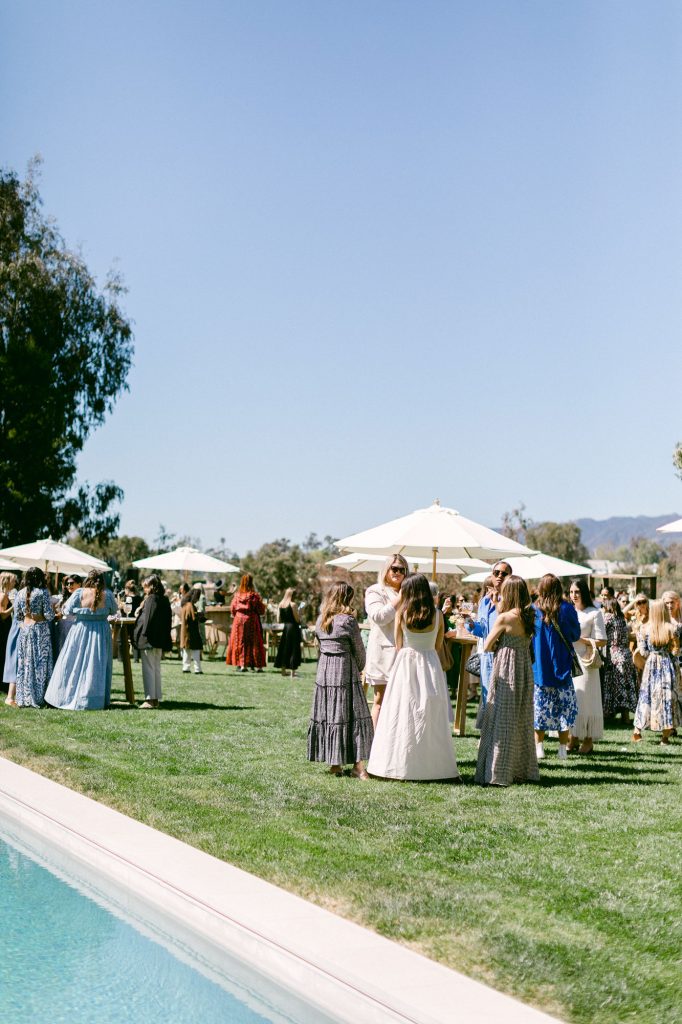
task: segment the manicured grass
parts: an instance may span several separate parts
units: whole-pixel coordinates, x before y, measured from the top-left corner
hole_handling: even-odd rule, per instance
[[[242,676],[220,663],[205,663],[203,677],[182,676],[176,661],[164,663],[165,702],[159,711],[116,709],[102,714],[0,709],[0,753],[179,838],[570,1021],[611,1024],[682,1021],[682,742],[665,751],[649,733],[638,748],[629,743],[629,732],[610,728],[592,758],[573,757],[565,767],[555,760],[556,743],[549,740],[540,785],[487,790],[473,785],[476,735],[453,741],[465,785],[407,784],[334,778],[305,760],[306,734],[315,666],[305,665],[301,678],[291,681],[272,671]],[[114,699],[123,699],[122,678],[117,668]]]

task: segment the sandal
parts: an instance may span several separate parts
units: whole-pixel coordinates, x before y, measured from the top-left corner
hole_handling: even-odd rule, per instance
[[[343,775],[343,768],[340,766],[333,766],[329,768],[328,773],[334,776],[339,777]]]
[[[351,777],[364,781],[369,781],[370,777],[365,769],[358,771],[354,768],[350,771]]]
[[[642,742],[642,734],[637,732],[633,732],[631,739],[632,743],[637,743]]]
[[[6,698],[4,702],[6,706],[13,707],[18,707],[18,705],[16,701],[9,698]]]

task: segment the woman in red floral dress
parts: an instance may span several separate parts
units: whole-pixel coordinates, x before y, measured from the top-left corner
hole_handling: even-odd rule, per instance
[[[226,657],[227,665],[237,665],[237,671],[244,671],[248,668],[256,669],[261,672],[266,662],[266,657],[260,616],[265,614],[266,608],[259,594],[254,590],[252,574],[244,574],[241,579],[239,588],[232,601],[230,608],[233,620]]]

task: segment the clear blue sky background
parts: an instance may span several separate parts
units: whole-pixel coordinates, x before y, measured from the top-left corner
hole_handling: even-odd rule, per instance
[[[23,172],[32,153],[43,154],[42,192],[49,212],[101,281],[115,260],[129,287],[126,309],[135,322],[136,353],[129,391],[81,455],[81,479],[114,478],[125,490],[121,529],[153,539],[160,523],[212,545],[222,536],[238,553],[280,535],[300,540],[310,531],[341,536],[440,500],[489,525],[521,499],[536,520],[682,511],[682,487],[671,470],[672,445],[682,437],[682,192],[682,8],[676,0],[499,0],[197,0],[191,3],[112,0],[4,0],[0,6],[0,125],[3,163]]]

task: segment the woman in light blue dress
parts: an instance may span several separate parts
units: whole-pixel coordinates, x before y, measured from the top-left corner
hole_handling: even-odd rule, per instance
[[[82,587],[72,594],[64,606],[62,614],[75,616],[75,622],[69,631],[56,663],[45,697],[46,702],[52,707],[70,710],[103,709],[109,705],[112,679],[112,640],[108,616],[116,614],[116,602],[112,593],[105,586],[103,574],[93,571],[88,575]]]
[[[42,707],[45,689],[52,670],[53,663],[50,624],[54,617],[54,611],[43,571],[38,567],[32,566],[25,573],[25,587],[18,593],[15,603],[15,618],[18,624],[16,689],[16,704],[20,707]]]

